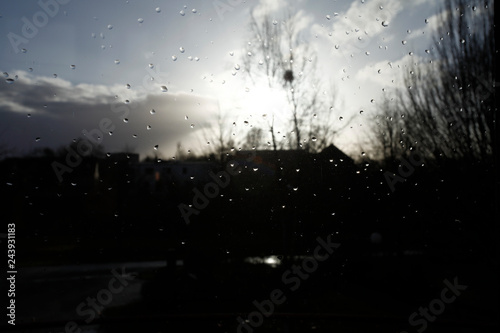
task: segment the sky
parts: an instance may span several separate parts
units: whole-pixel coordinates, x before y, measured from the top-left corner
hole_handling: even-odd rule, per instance
[[[241,138],[251,126],[263,126],[261,116],[273,108],[284,134],[291,131],[286,125],[289,114],[288,104],[262,84],[249,82],[242,60],[247,54],[247,41],[252,38],[249,26],[250,10],[259,18],[266,14],[281,24],[284,12],[289,11],[297,21],[302,40],[317,59],[317,75],[336,89],[337,99],[331,111],[344,118],[354,117],[352,124],[337,136],[334,143],[341,149],[352,155],[359,154],[368,140],[369,117],[375,114],[377,102],[401,86],[401,78],[410,62],[424,64],[438,57],[433,53],[432,36],[438,24],[437,14],[443,1],[419,0],[410,1],[380,0],[331,1],[281,0],[150,1],[134,0],[85,1],[77,0],[1,1],[0,6],[0,102],[0,144],[11,149],[14,155],[26,154],[36,148],[58,148],[93,130],[102,132],[99,141],[108,152],[133,151],[143,156],[157,154],[165,158],[175,157],[177,143],[181,142],[183,151],[201,152],[206,144],[206,137],[219,115],[237,138]],[[110,119],[112,130],[101,131],[101,119]]]

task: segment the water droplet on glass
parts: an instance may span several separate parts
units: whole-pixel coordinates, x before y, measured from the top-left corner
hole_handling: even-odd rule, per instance
[[[234,67],[235,70],[239,70],[240,68],[239,64],[236,64]]]
[[[70,67],[73,71],[76,67],[75,65],[70,65]]]
[[[131,88],[131,85],[130,84],[126,84],[126,88],[129,89]]]
[[[181,16],[185,16],[185,12],[186,11],[182,10],[179,12]]]
[[[111,24],[106,27],[110,30],[113,29],[113,26]]]
[[[123,122],[128,123],[128,118],[124,118],[123,121]]]
[[[427,24],[429,21],[430,20],[426,19],[423,21]]]
[[[277,20],[273,20],[272,24],[273,22],[273,25],[277,25],[278,23],[278,21]]]
[[[335,49],[339,49],[340,47],[339,43],[338,45],[337,43],[335,46]]]
[[[179,49],[180,52],[183,53],[185,52],[185,49],[181,46]]]
[[[229,54],[230,56],[234,56],[234,52],[232,51],[230,51]]]
[[[174,55],[171,56],[173,57],[171,57],[173,61],[176,61],[177,59],[178,58]]]
[[[14,83],[14,79],[10,78],[8,78],[4,81],[6,81],[6,83],[10,84]]]
[[[37,142],[41,141],[40,140],[40,137],[36,137],[35,140]]]
[[[191,60],[192,62],[193,58],[192,56],[188,56],[187,58],[190,62]]]
[[[311,139],[314,143],[315,142],[317,141],[317,138],[313,136]]]
[[[359,111],[360,115],[362,115],[364,111],[362,110]]]
[[[409,54],[411,56],[413,56],[413,52],[410,51]]]
[[[156,146],[155,144],[154,149],[157,150],[159,146],[157,144]]]
[[[405,45],[407,44],[407,41],[406,40],[402,40],[402,44]]]
[[[382,26],[387,27],[388,27],[389,23],[388,21],[383,21],[381,22]]]
[[[151,109],[150,111],[150,115],[151,113],[152,115],[156,113],[157,112],[153,109]]]
[[[340,118],[339,116],[339,120],[342,121],[343,119],[342,115]]]
[[[130,102],[128,99],[124,101],[124,104],[129,104]]]
[[[371,54],[369,53],[371,52],[367,51],[364,53],[368,56]]]
[[[192,10],[192,13],[197,13],[197,11],[194,7]]]
[[[144,19],[142,18],[138,18],[138,22],[141,23],[145,22],[144,21]]]
[[[53,77],[56,78],[57,78],[57,74],[53,74]]]
[[[151,128],[151,125],[147,125],[146,129],[149,130],[151,130],[152,126]]]
[[[249,125],[249,122],[248,121],[244,121],[244,125],[247,126]]]
[[[163,92],[167,92],[168,90],[166,86],[161,86],[161,91]]]
[[[185,120],[188,120],[188,116],[186,114],[185,116]]]
[[[113,62],[116,64],[120,64],[120,60],[118,59],[117,59]]]
[[[195,126],[192,122],[190,125],[190,128],[194,128]]]
[[[331,16],[330,15],[326,15],[326,19],[329,20],[331,19]]]
[[[27,53],[27,49],[26,48],[22,48],[21,51],[23,53]]]

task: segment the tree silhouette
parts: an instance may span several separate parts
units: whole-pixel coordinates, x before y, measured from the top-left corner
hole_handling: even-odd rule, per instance
[[[420,64],[408,64],[404,80],[405,88],[398,91],[394,99],[386,98],[380,106],[381,113],[376,119],[375,136],[381,156],[392,159],[410,154],[410,148],[418,147],[420,153],[434,160],[441,158],[458,159],[485,159],[494,155],[494,85],[493,72],[494,38],[493,4],[481,6],[479,1],[448,0],[439,15],[440,23],[434,37],[434,47],[428,52],[437,53],[438,58],[426,65]]]
[[[277,98],[285,97],[289,110],[279,110],[280,114],[285,114],[289,111],[292,137],[288,141],[289,148],[316,150],[320,146],[325,147],[329,145],[335,135],[347,125],[347,120],[340,126],[333,121],[332,113],[336,98],[335,90],[332,88],[330,95],[323,91],[324,83],[318,78],[316,70],[317,60],[315,55],[301,34],[299,14],[286,14],[284,20],[272,20],[268,13],[259,18],[253,11],[250,18],[250,29],[252,36],[246,45],[247,51],[242,60],[245,66],[245,71],[254,85],[266,85]],[[279,114],[273,113],[267,117],[267,125],[271,134],[273,146],[275,150],[279,147],[275,121]],[[314,138],[321,137],[322,141],[318,142]]]

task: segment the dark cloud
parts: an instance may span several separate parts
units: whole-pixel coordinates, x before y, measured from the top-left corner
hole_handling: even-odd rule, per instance
[[[89,132],[93,130],[101,131],[100,124],[103,119],[109,119],[109,127],[113,127],[112,135],[103,132],[101,142],[107,152],[122,151],[127,147],[144,156],[156,152],[166,156],[173,154],[177,142],[182,142],[184,147],[194,148],[193,133],[200,129],[216,108],[216,103],[211,99],[185,93],[174,94],[166,93],[159,95],[131,91],[130,93],[123,87],[110,87],[95,85],[73,85],[66,81],[58,79],[51,81],[46,78],[35,78],[27,76],[25,80],[19,79],[14,84],[0,83],[0,130],[2,143],[20,154],[25,154],[35,148],[44,147],[57,148],[70,143],[72,139],[83,137],[83,131]],[[154,145],[159,145],[159,151],[153,151]],[[194,128],[189,127],[191,123],[195,124]]]

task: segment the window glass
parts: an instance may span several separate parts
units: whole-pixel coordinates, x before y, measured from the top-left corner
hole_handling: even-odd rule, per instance
[[[498,179],[494,63],[494,2],[455,0],[397,0],[308,1],[300,0],[128,1],[28,0],[0,2],[0,188],[3,208],[0,236],[5,284],[2,329],[31,332],[113,332],[127,330],[165,332],[179,329],[230,332],[278,331],[371,332],[477,332],[498,329],[498,221]]]

